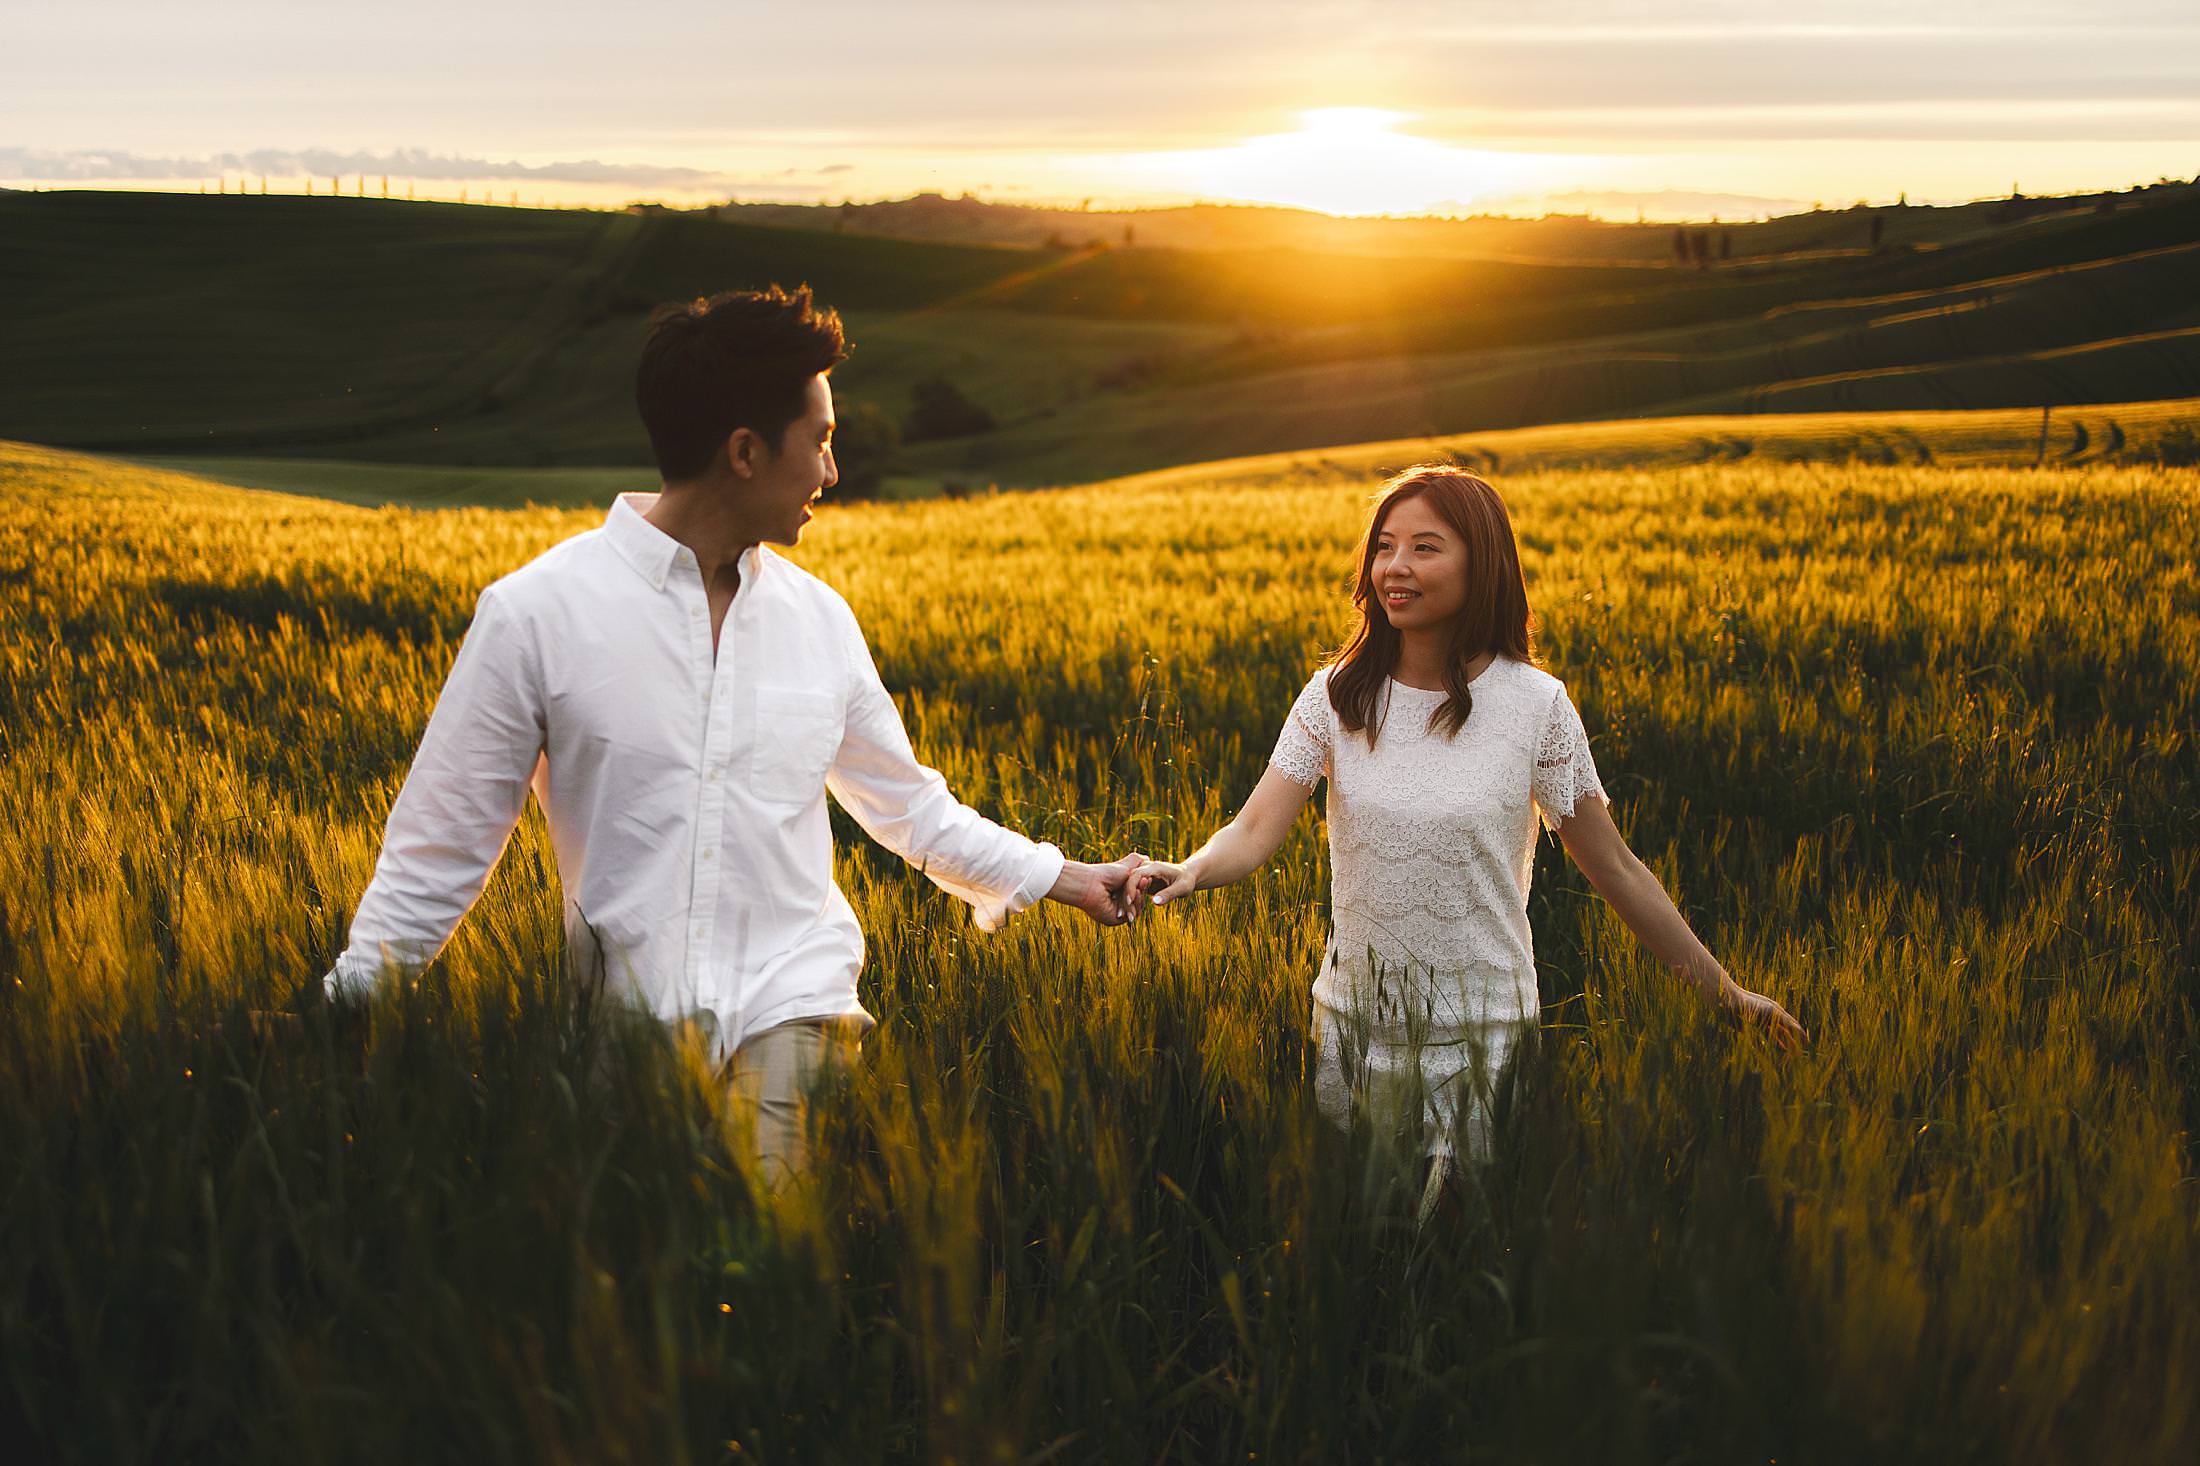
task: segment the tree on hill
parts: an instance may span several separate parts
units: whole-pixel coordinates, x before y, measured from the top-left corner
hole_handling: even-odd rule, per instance
[[[996,425],[993,415],[943,375],[933,375],[918,381],[911,389],[911,410],[904,424],[904,438],[911,444],[990,432]]]
[[[832,447],[839,478],[830,495],[848,501],[875,498],[897,455],[902,439],[900,428],[887,412],[872,402],[858,402],[846,405],[837,412]]]

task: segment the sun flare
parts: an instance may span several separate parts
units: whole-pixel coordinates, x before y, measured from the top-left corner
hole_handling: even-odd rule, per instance
[[[1302,208],[1337,215],[1410,214],[1444,210],[1556,184],[1559,160],[1538,155],[1464,148],[1399,130],[1412,115],[1373,107],[1341,106],[1302,111],[1298,130],[1252,137],[1225,147],[1148,154],[1121,161],[1157,184],[1208,198]]]

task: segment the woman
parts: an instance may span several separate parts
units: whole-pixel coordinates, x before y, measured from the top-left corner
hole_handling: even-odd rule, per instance
[[[1343,652],[1309,681],[1286,720],[1267,769],[1240,814],[1181,864],[1149,863],[1138,879],[1155,905],[1242,879],[1274,854],[1321,778],[1328,777],[1333,929],[1312,994],[1321,1057],[1316,1087],[1325,1112],[1342,1124],[1355,1100],[1419,1128],[1440,1176],[1458,1135],[1476,1158],[1486,1158],[1492,1081],[1517,1043],[1535,1028],[1540,1007],[1526,910],[1538,811],[1599,892],[1657,957],[1730,1017],[1765,1024],[1784,1049],[1804,1040],[1802,1028],[1775,1000],[1738,987],[1690,929],[1655,876],[1634,856],[1613,824],[1579,716],[1562,683],[1533,664],[1528,598],[1508,514],[1490,484],[1453,466],[1421,465],[1387,482],[1361,548],[1354,598],[1361,622]]]

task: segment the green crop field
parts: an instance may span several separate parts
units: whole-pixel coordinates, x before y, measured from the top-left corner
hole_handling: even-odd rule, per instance
[[[838,870],[871,940],[863,995],[882,1023],[831,1116],[815,1189],[767,1204],[752,1192],[695,1049],[617,1020],[557,976],[558,904],[545,835],[531,812],[483,899],[426,981],[379,1001],[368,1029],[257,1038],[243,1015],[327,968],[368,875],[383,818],[481,585],[597,518],[559,509],[371,509],[247,490],[44,448],[0,445],[0,1440],[46,1461],[1370,1461],[2189,1462],[2200,1443],[2200,1066],[2199,482],[2190,468],[1869,463],[1698,462],[1677,428],[1667,467],[1564,466],[1564,443],[1500,452],[1548,664],[1579,701],[1621,825],[1739,979],[1786,1002],[1815,1040],[1790,1060],[1703,1018],[1545,841],[1533,901],[1545,1028],[1502,1113],[1500,1151],[1460,1218],[1417,1231],[1410,1164],[1315,1114],[1304,1035],[1328,874],[1316,815],[1262,875],[1109,933],[1053,908],[982,938],[958,905],[845,827]],[[1386,446],[1186,469],[1037,496],[827,509],[797,555],[855,604],[919,748],[973,804],[1075,853],[1186,851],[1243,798],[1302,679],[1344,630],[1344,567]]]

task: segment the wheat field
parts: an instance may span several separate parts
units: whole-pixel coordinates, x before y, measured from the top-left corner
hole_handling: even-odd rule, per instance
[[[1500,1153],[1457,1216],[1417,1229],[1413,1168],[1373,1139],[1331,1134],[1314,1111],[1305,1028],[1328,879],[1317,815],[1259,877],[1107,933],[1055,908],[981,938],[961,908],[837,819],[840,875],[871,940],[862,995],[882,1023],[830,1117],[814,1187],[760,1200],[694,1044],[595,1007],[558,977],[555,872],[531,810],[486,895],[425,982],[379,1001],[369,1026],[256,1037],[243,1016],[329,966],[373,861],[380,825],[481,585],[601,516],[565,510],[371,510],[245,490],[41,448],[0,447],[0,1439],[46,1461],[2053,1461],[2184,1462],[2200,1444],[2199,910],[2200,478],[2183,468],[2001,469],[1761,462],[1532,471],[1499,478],[1518,526],[1545,659],[1579,702],[1620,823],[1739,981],[1778,996],[1814,1034],[1794,1058],[1707,1021],[1545,840],[1532,904],[1546,1027],[1501,1116]],[[828,511],[795,554],[852,600],[922,754],[973,804],[1076,855],[1187,852],[1250,790],[1293,693],[1346,628],[1342,581],[1374,477],[1306,457],[1006,497]]]

